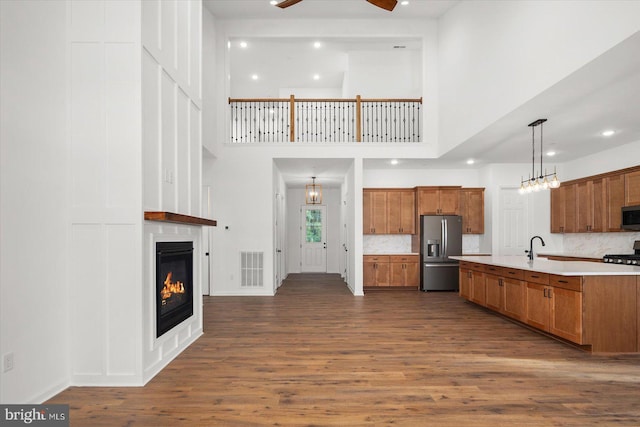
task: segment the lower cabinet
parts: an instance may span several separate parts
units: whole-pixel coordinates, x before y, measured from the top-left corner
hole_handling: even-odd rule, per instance
[[[409,255],[405,256],[390,256],[390,286],[404,286],[419,287],[420,283],[419,256],[415,255]]]
[[[537,328],[579,344],[583,344],[583,315],[582,304],[583,300],[582,283],[582,277],[573,277],[538,274],[543,279],[548,278],[547,284],[539,283],[545,280],[538,280],[538,283],[527,282],[527,302],[526,323]]]
[[[389,286],[389,256],[374,256],[366,255],[362,258],[364,262],[363,267],[363,286],[367,287],[376,286]]]
[[[363,287],[413,287],[418,288],[420,283],[419,255],[365,255],[363,258]]]
[[[583,306],[582,277],[574,276],[561,276],[509,268],[461,262],[460,269],[460,296],[485,307],[544,331],[578,344],[584,344],[583,331]]]

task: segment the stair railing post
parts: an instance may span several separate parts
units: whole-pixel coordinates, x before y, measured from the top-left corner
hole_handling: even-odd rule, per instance
[[[362,115],[362,111],[361,96],[357,94],[356,99],[356,141],[358,142],[362,142],[362,121],[361,119]]]
[[[290,142],[295,142],[295,98],[293,94],[291,94],[290,97],[290,107],[289,105],[290,111]]]

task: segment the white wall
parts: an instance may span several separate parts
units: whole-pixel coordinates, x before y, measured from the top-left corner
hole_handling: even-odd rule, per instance
[[[640,2],[620,1],[462,1],[439,20],[439,46],[438,67],[440,82],[440,153],[445,152],[468,139],[628,37],[640,30]]]
[[[404,50],[399,49],[391,51],[372,51],[350,52],[347,57],[348,65],[342,92],[342,98],[355,98],[358,94],[365,98],[419,98],[423,95],[422,86],[423,77],[422,66],[422,50]],[[384,85],[379,84],[383,81]]]
[[[216,116],[218,113],[216,109],[218,105],[216,101],[216,86],[218,79],[216,74],[219,70],[215,65],[218,60],[216,56],[217,35],[216,30],[216,19],[207,8],[203,8],[202,13],[203,17],[202,28],[202,67],[205,78],[202,79],[202,90],[203,94],[202,105],[202,129],[203,147],[207,150],[207,154],[214,156],[216,153]]]
[[[6,373],[0,368],[0,403],[20,404],[43,401],[68,385],[70,364],[68,313],[70,309],[68,279],[68,211],[70,168],[69,149],[66,129],[67,123],[66,27],[67,9],[64,1],[0,1],[0,164],[0,354],[13,353],[14,369]]]

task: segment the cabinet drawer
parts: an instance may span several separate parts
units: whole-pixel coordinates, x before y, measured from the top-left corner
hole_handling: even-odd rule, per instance
[[[395,263],[419,263],[419,255],[391,255],[393,256],[389,256],[389,258],[390,262]]]
[[[503,268],[503,276],[506,278],[514,278],[512,279],[522,280],[524,277],[524,270],[515,269],[509,268]]]
[[[498,275],[502,275],[504,269],[501,267],[490,265],[484,265],[484,272],[491,274]]]
[[[557,287],[575,291],[582,292],[582,276],[568,276],[554,275],[550,275],[550,280],[549,284],[555,287]]]
[[[364,255],[363,257],[363,261],[369,263],[388,263],[389,261],[389,256],[387,255]]]
[[[530,271],[525,271],[524,274],[524,279],[529,282],[547,285],[549,284],[549,274],[547,273],[534,272]]]
[[[465,261],[460,261],[459,266],[461,268],[479,271],[484,271],[484,265],[476,263]]]

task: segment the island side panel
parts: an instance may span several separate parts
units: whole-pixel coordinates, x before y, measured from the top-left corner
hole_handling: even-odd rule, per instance
[[[584,323],[586,343],[591,344],[593,352],[637,352],[639,339],[638,332],[640,325],[638,318],[638,299],[640,292],[637,288],[637,276],[584,276]]]

